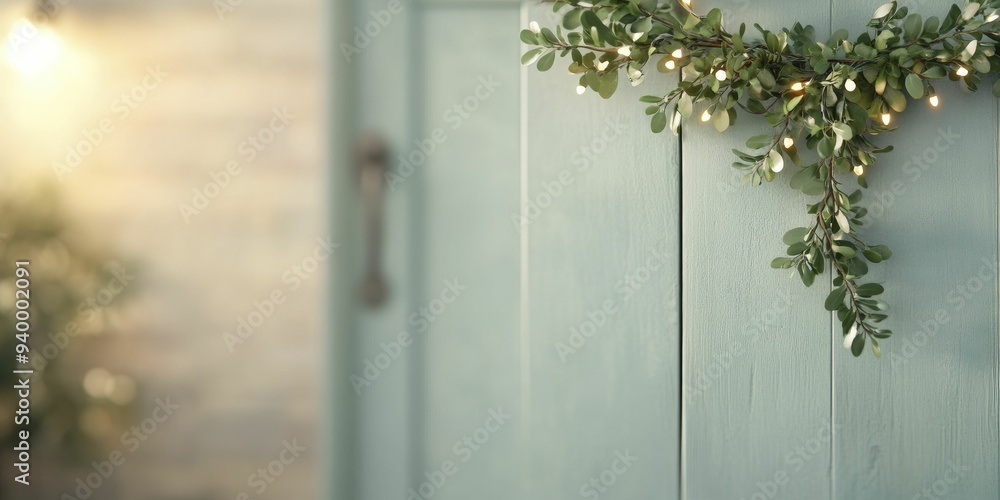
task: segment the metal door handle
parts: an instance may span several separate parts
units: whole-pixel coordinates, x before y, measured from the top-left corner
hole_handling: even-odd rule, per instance
[[[389,155],[385,143],[377,137],[370,136],[363,139],[359,144],[358,157],[363,217],[366,246],[365,252],[366,266],[362,284],[362,299],[369,306],[378,306],[386,299],[387,287],[381,270],[381,247],[384,210],[383,204],[384,194],[384,179]]]

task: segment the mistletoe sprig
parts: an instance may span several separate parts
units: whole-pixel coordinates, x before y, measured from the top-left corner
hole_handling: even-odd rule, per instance
[[[660,5],[656,0],[555,0],[555,11],[564,10],[562,24],[553,31],[534,22],[520,34],[522,42],[535,47],[522,56],[522,65],[536,64],[540,71],[551,69],[557,56],[570,57],[569,72],[579,75],[579,95],[590,89],[609,99],[617,89],[623,72],[634,87],[642,84],[649,65],[661,72],[680,72],[679,84],[664,95],[642,96],[654,134],[669,128],[677,134],[682,121],[695,115],[721,132],[736,122],[739,110],[764,117],[775,133],[749,138],[746,151],[733,150],[738,160],[732,166],[744,172],[743,182],[755,185],[773,181],[789,161],[798,168],[790,177],[790,186],[819,200],[808,206],[809,224],[784,234],[788,254],[771,262],[773,268],[794,269],[807,287],[828,268],[833,272],[833,288],[825,302],[825,309],[836,312],[843,328],[844,344],[857,357],[869,342],[876,357],[881,355],[878,340],[890,337],[891,330],[881,327],[888,305],[878,298],[885,290],[878,283],[860,283],[868,273],[868,264],[888,260],[893,252],[884,245],[868,245],[857,236],[867,211],[861,204],[861,190],[850,192],[842,177],[853,176],[860,187],[867,188],[865,172],[876,164],[877,155],[893,148],[874,146],[870,137],[892,130],[892,114],[904,112],[910,100],[927,99],[932,107],[940,104],[933,85],[946,77],[976,91],[982,76],[1000,69],[1000,56],[996,54],[1000,0],[951,6],[946,16],[925,19],[893,1],[876,9],[867,31],[851,42],[847,30],[836,31],[826,42],[817,41],[813,27],[799,24],[775,33],[755,24],[757,34],[750,40],[745,23],[732,33],[724,27],[722,11],[713,9],[704,15],[695,14],[688,0]],[[993,93],[1000,97],[1000,81],[993,86]],[[818,158],[804,162],[802,156]]]

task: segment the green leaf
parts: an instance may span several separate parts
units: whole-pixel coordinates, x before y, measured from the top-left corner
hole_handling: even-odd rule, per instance
[[[890,86],[887,86],[882,96],[892,109],[897,112],[903,112],[906,108],[907,102],[904,94],[900,91]]]
[[[841,122],[834,122],[831,126],[835,134],[843,140],[846,141],[850,141],[853,137],[853,132],[850,126],[845,123]]]
[[[881,285],[873,283],[869,283],[858,286],[856,290],[858,295],[862,297],[870,297],[880,295],[884,293],[884,289]]]
[[[803,283],[807,287],[811,287],[815,280],[815,274],[804,264],[800,266],[799,271],[800,277]]]
[[[831,245],[831,247],[835,253],[837,253],[849,259],[854,257],[856,253],[854,249],[847,246]]]
[[[851,351],[854,357],[859,357],[863,353],[865,342],[865,335],[859,332],[855,338],[851,346]]]
[[[537,69],[543,72],[547,71],[552,68],[555,60],[556,54],[553,50],[544,55],[538,60],[537,65]]]
[[[934,37],[938,36],[938,29],[940,25],[940,20],[937,16],[933,16],[928,18],[924,24],[923,35]]]
[[[677,110],[681,114],[683,118],[690,118],[693,112],[693,100],[691,96],[685,93],[678,99]]]
[[[835,139],[828,137],[823,137],[817,145],[817,151],[821,157],[826,158],[832,157],[833,155],[835,144]]]
[[[869,248],[864,250],[863,254],[870,262],[875,263],[879,263],[883,261],[882,256],[878,252],[874,250]]]
[[[890,2],[879,7],[875,12],[872,17],[872,19],[880,19],[885,17],[889,15],[895,6],[895,2]]]
[[[757,73],[757,78],[763,88],[769,90],[775,86],[776,82],[774,76],[766,69],[762,69]]]
[[[753,149],[761,149],[767,147],[769,148],[774,142],[774,137],[770,135],[757,135],[750,138],[746,141],[746,147]]]
[[[783,242],[787,245],[792,245],[796,243],[800,243],[804,242],[806,237],[810,231],[809,228],[801,227],[790,230],[784,234],[783,238]]]
[[[728,129],[730,123],[730,119],[728,110],[720,107],[715,112],[712,116],[712,121],[715,128],[718,132],[723,132]]]
[[[717,30],[721,27],[722,18],[722,14],[721,10],[717,8],[713,8],[705,17],[705,19],[709,26]]]
[[[931,66],[922,73],[925,78],[936,79],[945,77],[947,75],[947,71],[943,67],[939,66]]]
[[[603,99],[608,99],[613,96],[617,88],[619,80],[619,72],[615,71],[610,71],[600,76],[600,84],[599,93]]]
[[[564,15],[562,24],[564,29],[571,30],[575,30],[581,26],[580,18],[582,13],[584,9],[574,9],[569,11]]]
[[[884,329],[880,329],[875,332],[873,336],[879,339],[885,339],[890,338],[892,334],[891,330]],[[870,315],[869,318],[875,317],[875,315]]]
[[[981,3],[969,3],[966,7],[962,14],[962,20],[968,20],[975,16],[978,12],[981,6]]]
[[[871,249],[878,253],[882,258],[882,260],[888,260],[893,255],[892,251],[888,246],[882,245],[872,246]]]
[[[904,27],[905,37],[907,41],[913,41],[921,35],[923,23],[920,14],[912,14],[905,20]]]
[[[602,40],[611,44],[615,43],[617,39],[612,30],[605,25],[594,11],[587,9],[581,15],[581,25],[589,31],[592,27],[595,28]]]
[[[805,252],[809,249],[808,245],[802,241],[797,241],[799,242],[792,243],[787,250],[786,253],[791,256],[796,256],[801,254]]]
[[[539,45],[537,35],[533,32],[527,29],[525,29],[520,32],[520,40],[524,43],[530,45]]]
[[[771,268],[778,269],[787,268],[793,261],[792,259],[785,257],[780,257],[774,259],[771,263]]]
[[[825,301],[825,309],[829,311],[836,311],[842,306],[848,290],[842,286],[832,290]]]
[[[924,95],[924,85],[920,76],[915,73],[909,73],[906,78],[905,81],[906,90],[913,99],[921,99]]]
[[[826,259],[821,253],[817,251],[812,259],[812,263],[815,270],[817,274],[823,274],[824,270]]]
[[[667,123],[667,119],[666,115],[662,110],[654,115],[651,120],[651,129],[653,133],[659,133],[663,131],[666,127]]]
[[[543,48],[536,48],[531,50],[530,50],[523,55],[521,59],[521,65],[528,65],[533,63],[536,57],[545,49]]]
[[[785,103],[784,108],[786,114],[792,111],[803,99],[804,95],[798,95],[789,100]]]

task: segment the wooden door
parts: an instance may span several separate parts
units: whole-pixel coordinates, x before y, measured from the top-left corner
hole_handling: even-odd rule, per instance
[[[729,151],[767,127],[748,116],[724,135],[691,122],[680,137],[651,134],[637,97],[672,83],[661,75],[608,101],[574,92],[577,81],[559,70],[543,74],[519,67],[518,31],[530,21],[555,24],[550,6],[510,0],[358,0],[351,17],[338,20],[331,71],[355,83],[338,115],[354,130],[380,133],[392,148],[382,251],[389,300],[377,308],[362,307],[356,299],[364,255],[354,176],[335,173],[335,219],[346,246],[336,278],[333,387],[339,436],[334,490],[347,499],[653,498],[660,499],[910,499],[927,491],[941,498],[998,498],[997,190],[998,110],[993,97],[941,88],[941,109],[912,109],[899,118],[902,128],[887,139],[897,146],[870,176],[868,232],[895,249],[894,258],[876,272],[888,282],[896,334],[880,360],[850,357],[821,304],[830,286],[818,282],[810,289],[766,264],[784,250],[779,238],[785,229],[803,225],[806,198],[787,187],[787,178],[756,189],[739,187]],[[861,28],[881,0],[770,1],[717,0],[730,26],[743,21],[776,29],[802,20],[826,35],[835,27]],[[925,2],[913,8],[930,15],[940,8]]]

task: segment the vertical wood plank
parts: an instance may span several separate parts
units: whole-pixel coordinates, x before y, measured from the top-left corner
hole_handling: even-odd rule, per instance
[[[545,74],[527,68],[527,164],[521,228],[527,241],[526,323],[530,354],[527,440],[530,444],[525,488],[531,498],[678,499],[679,452],[678,257],[678,140],[671,135],[652,135],[638,99],[643,94],[663,91],[671,85],[663,75],[651,75],[640,88],[622,88],[612,101],[604,101],[594,93],[576,96],[577,79],[557,69]],[[527,19],[555,25],[549,5],[529,7]]]
[[[871,498],[908,500],[930,494],[930,498],[997,498],[1000,494],[998,462],[997,219],[997,102],[987,91],[976,94],[961,91],[955,83],[945,81],[936,86],[943,106],[935,110],[922,102],[912,102],[905,113],[897,117],[900,129],[880,140],[896,146],[869,174],[870,188],[865,196],[873,219],[866,230],[867,239],[881,241],[894,249],[892,260],[873,268],[873,278],[887,281],[886,301],[890,302],[893,337],[882,343],[883,358],[880,362],[867,355],[858,361],[842,350],[835,355],[835,415],[840,426],[835,453],[835,489],[837,499]],[[875,0],[833,0],[836,25],[862,27],[881,2]],[[926,16],[943,16],[949,3],[911,6]]]
[[[805,225],[808,198],[787,187],[791,171],[783,173],[774,183],[756,188],[738,186],[740,175],[729,166],[733,160],[731,149],[744,147],[746,138],[769,130],[759,117],[743,114],[740,123],[722,135],[695,120],[689,120],[683,134],[683,268],[684,498],[691,499],[825,499],[830,497],[830,318],[821,305],[830,285],[823,279],[807,290],[796,277],[768,268],[770,260],[785,253],[780,239],[785,230]],[[829,32],[828,2],[799,2],[791,0],[756,2],[729,0],[694,6],[702,11],[718,6],[725,14],[725,24],[734,31],[740,22],[759,23],[774,31],[798,21],[814,25],[822,38]]]
[[[415,357],[403,355],[379,368],[374,363],[385,350],[382,346],[396,343],[400,332],[408,330],[406,318],[417,302],[411,293],[413,272],[412,254],[414,246],[409,230],[415,183],[404,183],[385,195],[382,260],[388,287],[386,303],[374,308],[362,306],[360,291],[366,254],[357,172],[352,170],[350,177],[352,195],[349,200],[353,239],[345,242],[345,258],[355,263],[352,273],[339,285],[347,289],[346,298],[355,312],[352,332],[355,348],[350,380],[337,381],[349,386],[357,414],[358,427],[355,438],[358,476],[354,481],[358,499],[375,500],[402,497],[410,484],[412,465],[412,400],[410,377]],[[416,133],[412,126],[414,102],[412,87],[398,84],[412,80],[413,65],[399,62],[399,47],[410,47],[414,35],[412,28],[417,6],[409,4],[392,18],[392,23],[366,42],[357,35],[371,20],[372,12],[388,12],[390,0],[358,0],[349,32],[333,43],[354,45],[361,53],[350,53],[350,59],[338,49],[332,69],[335,80],[356,71],[359,81],[355,111],[358,132],[377,134],[394,150],[411,143]],[[393,170],[398,168],[397,161],[389,163]],[[369,381],[370,385],[358,384],[359,379]]]
[[[421,275],[416,307],[407,322],[421,343],[422,377],[413,382],[422,415],[414,429],[420,448],[411,487],[425,498],[433,486],[435,500],[467,499],[502,500],[518,497],[520,371],[519,318],[519,238],[508,217],[518,209],[520,185],[519,157],[520,118],[519,11],[515,3],[480,5],[468,4],[427,4],[420,18],[420,42],[411,54],[421,60],[418,98],[422,108],[417,148],[426,149],[427,163],[415,166],[421,189],[421,220],[416,234],[422,245],[416,264]]]
[[[333,285],[327,287],[330,307],[326,315],[329,326],[329,338],[321,344],[330,362],[322,373],[326,380],[322,386],[326,393],[322,413],[330,423],[321,436],[322,456],[329,457],[330,472],[322,480],[321,498],[360,498],[357,487],[360,470],[357,466],[359,444],[355,438],[359,429],[356,395],[348,382],[355,367],[354,359],[357,353],[356,331],[353,321],[354,288],[342,285],[354,279],[351,246],[345,246],[342,251],[334,254],[328,278]],[[329,140],[330,170],[328,180],[331,199],[327,204],[333,241],[346,242],[355,240],[355,226],[352,219],[354,177],[352,173],[353,159],[349,153],[354,133],[358,83],[356,78],[345,79],[325,78],[329,85],[329,107],[325,110],[330,120]],[[354,2],[345,2],[323,12],[329,26],[331,40],[343,40],[350,36],[353,14],[358,5]],[[327,67],[339,64],[340,54],[330,51],[325,54]]]

